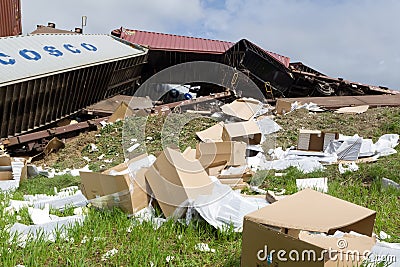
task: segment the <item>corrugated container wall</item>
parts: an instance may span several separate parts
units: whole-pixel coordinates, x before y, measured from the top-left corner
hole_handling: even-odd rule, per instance
[[[20,0],[0,0],[0,37],[9,36],[13,36],[22,34],[21,13],[21,9]]]

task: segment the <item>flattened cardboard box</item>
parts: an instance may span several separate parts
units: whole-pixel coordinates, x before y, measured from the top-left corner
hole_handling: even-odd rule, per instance
[[[165,216],[165,217],[176,216],[174,213],[179,206],[189,199],[194,199],[201,195],[211,195],[213,188],[213,183],[198,160],[188,160],[184,155],[177,151],[167,147],[157,158],[154,163],[145,174],[146,179],[148,182],[156,200]]]
[[[130,215],[148,206],[150,198],[145,180],[144,173],[148,170],[145,168],[138,170],[134,179],[127,173],[123,175],[110,175],[111,171],[121,172],[127,169],[130,163],[134,162],[144,157],[146,155],[142,155],[127,162],[114,167],[102,173],[84,172],[80,172],[82,193],[98,207],[101,208],[111,208],[118,207],[126,213]]]
[[[241,265],[250,267],[263,266],[276,266],[280,267],[291,266],[302,266],[306,267],[323,266],[352,266],[358,263],[327,257],[326,249],[340,249],[336,246],[329,248],[328,245],[332,245],[339,240],[332,241],[329,237],[319,237],[309,236],[302,231],[318,232],[332,234],[337,230],[344,232],[354,231],[364,235],[363,239],[351,240],[345,236],[346,241],[351,245],[348,250],[344,249],[343,253],[349,253],[350,249],[363,251],[367,248],[372,248],[374,241],[372,235],[375,220],[376,212],[343,200],[309,189],[305,189],[295,194],[287,197],[245,216],[242,243],[242,250]],[[293,250],[300,255],[310,251],[316,254],[320,261],[307,258],[302,261],[294,261],[287,257]],[[286,253],[286,262],[284,255],[278,258],[277,253],[281,250]],[[271,255],[273,249],[276,253]]]
[[[259,101],[255,99],[239,99],[232,102],[233,103],[226,104],[221,107],[221,110],[226,114],[237,117],[244,120],[250,120],[262,107],[262,103]]]

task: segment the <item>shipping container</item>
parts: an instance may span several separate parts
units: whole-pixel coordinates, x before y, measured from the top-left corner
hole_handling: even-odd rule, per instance
[[[0,37],[9,36],[13,36],[22,34],[21,13],[21,9],[20,0],[0,0]]]
[[[0,38],[0,101],[0,138],[10,137],[48,124],[75,113],[92,104],[135,87],[137,81],[140,77],[143,64],[147,62],[147,49],[108,35],[45,34]]]

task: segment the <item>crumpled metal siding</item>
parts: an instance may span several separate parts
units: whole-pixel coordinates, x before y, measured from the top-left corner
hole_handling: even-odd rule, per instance
[[[20,0],[0,0],[0,37],[7,36],[11,36],[18,35],[22,34],[21,13]]]
[[[136,81],[140,78],[142,66],[147,60],[147,50],[142,51],[121,43],[116,42],[114,46],[114,57],[98,57],[96,62],[75,58],[76,63],[72,66],[67,59],[65,69],[61,69],[62,61],[56,65],[49,64],[47,74],[42,69],[36,67],[33,63],[31,69],[27,68],[19,72],[19,79],[9,82],[0,83],[0,138],[14,136],[48,124],[75,113],[83,108],[136,86]],[[131,54],[122,54],[120,50],[124,51],[123,46],[127,47]],[[31,78],[27,79],[22,78],[24,73]],[[8,79],[0,75],[0,81]],[[80,37],[84,40],[84,36]]]

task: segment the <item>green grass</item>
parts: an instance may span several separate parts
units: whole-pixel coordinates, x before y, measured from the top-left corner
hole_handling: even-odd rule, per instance
[[[201,221],[195,221],[188,225],[177,222],[168,221],[156,231],[151,223],[146,222],[141,224],[136,222],[134,218],[128,219],[126,215],[117,209],[111,211],[90,210],[82,226],[76,226],[69,230],[69,242],[62,238],[57,238],[56,242],[52,243],[40,239],[28,242],[25,248],[20,248],[14,242],[10,243],[8,234],[4,231],[0,231],[0,245],[1,249],[0,266],[14,266],[19,263],[28,266],[151,266],[151,262],[156,266],[239,266],[241,239],[240,234],[229,232],[222,233]],[[197,251],[194,246],[199,243],[207,243],[210,247],[216,249],[215,253]],[[105,261],[101,260],[103,254],[114,248],[118,250],[117,254]],[[174,256],[173,260],[167,265],[166,261],[167,256]]]
[[[188,225],[169,221],[156,231],[150,223],[137,224],[130,228],[135,221],[118,210],[108,211],[90,209],[84,224],[73,228],[69,232],[70,242],[60,238],[54,243],[39,240],[28,242],[24,249],[9,241],[9,236],[4,228],[18,221],[27,224],[31,223],[26,209],[22,209],[19,214],[6,214],[0,222],[0,266],[14,266],[19,263],[28,266],[151,266],[151,262],[156,266],[240,266],[241,234],[231,232],[223,233],[214,229],[203,221],[195,221]],[[141,152],[155,153],[162,150],[165,144],[174,144],[182,150],[189,146],[194,147],[198,141],[194,132],[208,128],[215,123],[212,119],[191,117],[189,122],[179,114],[175,114],[167,120],[162,116],[151,116],[146,120],[139,117],[132,118],[125,123],[120,122],[107,126],[92,134],[85,135],[67,145],[66,149],[53,156],[54,160],[48,165],[60,169],[82,167],[88,163],[81,159],[85,156],[91,159],[90,168],[95,171],[102,171],[123,162],[125,155],[121,144],[124,139],[128,145],[132,138],[149,137],[142,140],[145,144],[127,156],[132,157]],[[294,168],[283,171],[287,175],[277,178],[274,171],[258,171],[252,181],[264,189],[277,190],[285,189],[289,195],[297,191],[295,180],[299,178],[328,177],[329,194],[377,211],[375,232],[384,231],[392,236],[389,242],[400,242],[400,191],[392,188],[382,188],[381,179],[385,177],[400,183],[400,153],[386,157],[382,157],[377,163],[359,164],[360,170],[353,173],[339,174],[337,165],[327,166],[324,170],[308,174],[304,174]],[[366,114],[356,115],[342,115],[330,113],[314,114],[298,111],[275,119],[285,129],[269,139],[270,145],[288,147],[297,143],[297,133],[299,128],[328,130],[337,130],[343,134],[350,135],[357,133],[361,136],[375,140],[384,133],[400,133],[400,109],[390,108],[369,110]],[[79,184],[81,178],[64,175],[53,178],[37,177],[24,182],[13,195],[0,194],[0,210],[2,214],[10,199],[23,199],[23,194],[35,194],[39,193],[54,194],[54,186],[58,189]],[[207,243],[210,247],[216,249],[215,253],[197,251],[194,246],[198,243]],[[101,260],[102,255],[113,248],[118,249],[118,253],[106,261]],[[60,216],[72,215],[72,209],[68,209],[63,212],[51,211],[51,213]],[[90,143],[95,143],[100,151],[90,152]],[[175,256],[171,263],[166,262],[166,256]],[[104,154],[102,161],[96,158]],[[113,161],[105,164],[105,159]],[[167,142],[162,144],[161,137]],[[81,243],[84,238],[87,242]]]

